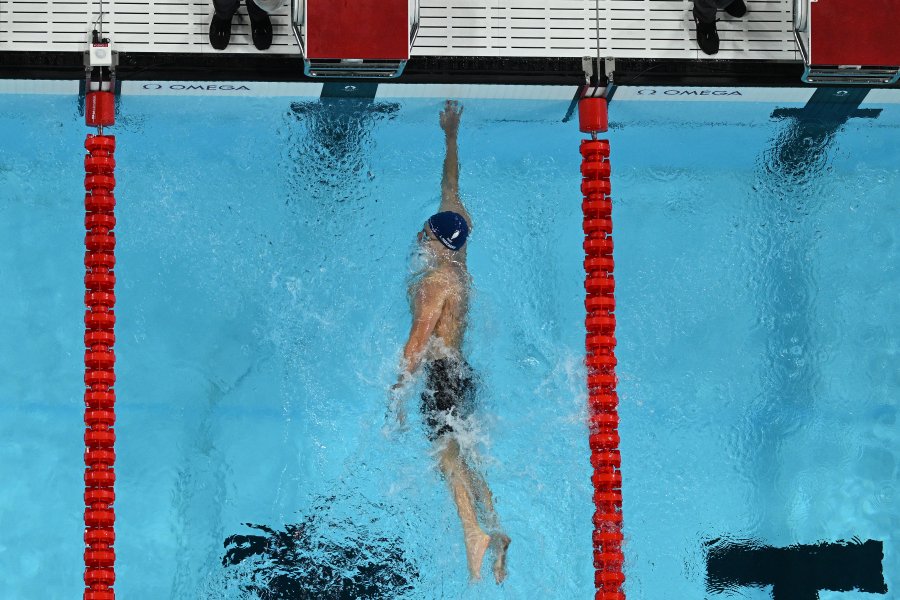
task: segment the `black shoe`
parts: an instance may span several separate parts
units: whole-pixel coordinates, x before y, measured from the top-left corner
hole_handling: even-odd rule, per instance
[[[246,2],[251,25],[251,32],[254,45],[258,50],[266,50],[271,46],[273,35],[271,22],[268,14],[254,3],[253,0],[248,0]]]
[[[226,49],[229,43],[230,39],[232,16],[224,17],[214,13],[210,26],[209,34],[210,42],[213,48],[217,50],[222,50]]]
[[[735,18],[741,18],[747,13],[747,9],[746,5],[743,0],[733,0],[724,10],[731,16]]]
[[[709,23],[703,23],[698,20],[695,15],[697,41],[700,48],[705,54],[710,55],[718,53],[719,49],[719,38],[715,22]]]

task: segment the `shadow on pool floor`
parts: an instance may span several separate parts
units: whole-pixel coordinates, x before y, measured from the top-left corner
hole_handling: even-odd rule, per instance
[[[332,507],[349,499],[331,496],[322,498],[311,508],[311,514],[298,524],[288,525],[281,531],[263,525],[245,524],[261,533],[247,535],[235,534],[225,540],[225,552],[222,563],[244,592],[254,593],[262,600],[334,599],[379,599],[398,598],[411,591],[419,575],[418,568],[407,556],[400,538],[391,536],[380,530],[377,517],[365,517],[384,507],[366,507],[366,512],[354,511],[358,517],[336,518]]]

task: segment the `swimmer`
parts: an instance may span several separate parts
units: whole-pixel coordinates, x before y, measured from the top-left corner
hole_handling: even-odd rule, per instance
[[[483,477],[461,453],[457,428],[460,420],[470,416],[474,408],[476,377],[461,351],[467,316],[470,280],[466,264],[467,240],[473,221],[459,198],[457,136],[462,108],[457,102],[448,100],[440,116],[440,124],[446,135],[446,154],[443,167],[442,196],[438,212],[426,221],[417,236],[419,249],[425,264],[408,289],[413,320],[408,340],[403,351],[403,363],[398,381],[392,388],[393,408],[402,427],[406,423],[400,396],[421,366],[427,382],[421,405],[429,431],[429,437],[435,444],[440,469],[447,481],[462,524],[469,573],[472,580],[479,580],[483,559],[489,547],[494,553],[493,573],[497,584],[506,578],[506,552],[511,540],[501,529],[493,504],[491,491]]]

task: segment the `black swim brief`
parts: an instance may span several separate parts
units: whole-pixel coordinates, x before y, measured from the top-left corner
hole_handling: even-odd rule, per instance
[[[474,409],[476,386],[476,377],[468,363],[463,358],[441,358],[425,364],[426,378],[426,388],[421,397],[422,401],[421,407],[429,430],[429,439],[434,440],[446,433],[454,431],[454,427],[448,423],[448,414],[457,419],[469,416]]]

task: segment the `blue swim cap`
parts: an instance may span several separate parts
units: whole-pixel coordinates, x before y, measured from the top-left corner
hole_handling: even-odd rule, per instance
[[[469,228],[467,223],[463,216],[458,213],[450,211],[436,213],[428,219],[428,224],[432,232],[441,243],[448,248],[455,251],[460,249],[465,243],[469,232]]]

